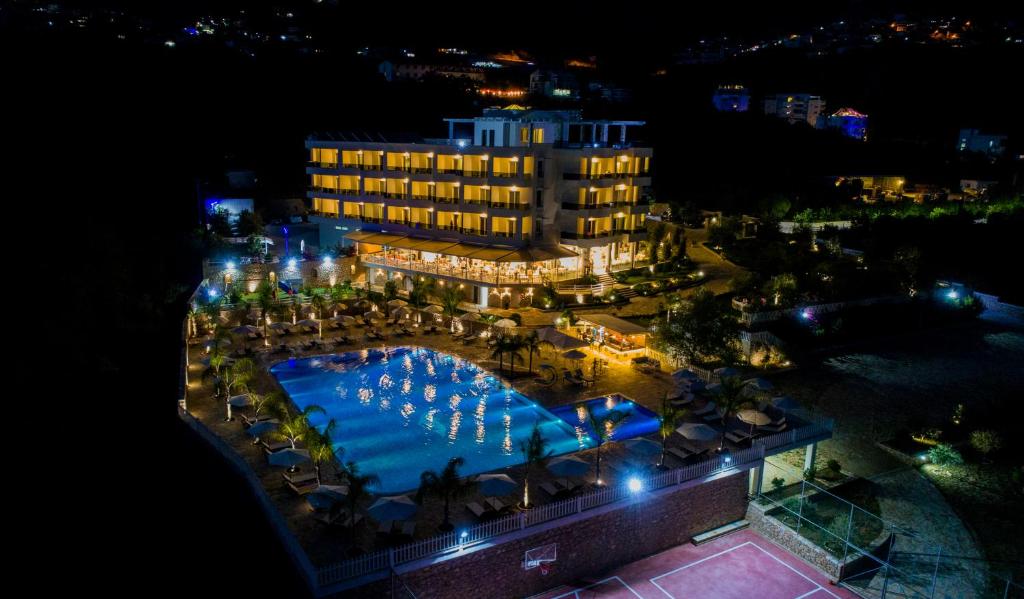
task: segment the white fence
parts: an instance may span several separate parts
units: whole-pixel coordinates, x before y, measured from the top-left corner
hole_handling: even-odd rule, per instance
[[[320,568],[317,581],[321,587],[380,572],[405,563],[446,555],[484,541],[497,541],[500,536],[564,518],[588,518],[586,511],[628,499],[633,495],[624,485],[601,489],[480,524],[460,532],[453,531],[397,547],[380,551]],[[719,456],[688,466],[641,478],[642,487],[646,492],[678,485],[731,469],[748,469],[763,460],[766,447],[756,442],[752,447],[734,453],[730,456]]]

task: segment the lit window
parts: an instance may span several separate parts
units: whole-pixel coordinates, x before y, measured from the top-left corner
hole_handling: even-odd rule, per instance
[[[544,143],[544,129],[538,128],[533,130],[533,143]]]

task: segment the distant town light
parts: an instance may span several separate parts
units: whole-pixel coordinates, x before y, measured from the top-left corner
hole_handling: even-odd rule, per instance
[[[633,493],[639,493],[642,489],[642,483],[639,479],[635,477],[631,477],[628,481],[627,485],[630,492]]]
[[[235,263],[232,261],[228,261],[226,264],[226,268],[229,270],[234,270],[235,268]]]
[[[330,256],[324,256],[323,261],[323,265],[327,266],[332,264],[332,260]]]
[[[807,320],[811,319],[812,315],[812,313],[808,310],[803,310],[801,313],[801,317],[806,320]]]
[[[297,260],[294,258],[290,258],[287,264],[289,269],[295,269],[297,265]]]
[[[952,290],[947,293],[947,297],[951,299],[955,299],[959,296],[956,290]]]

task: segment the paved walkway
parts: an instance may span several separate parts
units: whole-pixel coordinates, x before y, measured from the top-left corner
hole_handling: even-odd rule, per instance
[[[600,576],[578,581],[574,586],[562,586],[537,596],[533,599],[585,599],[601,597],[621,599],[707,598],[724,599],[796,599],[803,598],[824,599],[835,598],[852,599],[857,596],[843,588],[831,585],[828,577],[752,530],[743,530],[699,546],[685,544],[623,566]],[[559,547],[559,552],[573,551],[571,547]],[[559,565],[556,560],[550,567],[556,569]]]

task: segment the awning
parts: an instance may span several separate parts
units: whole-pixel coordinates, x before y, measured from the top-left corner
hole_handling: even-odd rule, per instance
[[[407,237],[406,236],[385,233],[364,231],[359,231],[346,234],[344,238],[361,243],[367,243],[379,245],[391,245]]]
[[[601,326],[612,331],[623,335],[644,334],[649,333],[648,329],[636,324],[624,320],[609,314],[584,314],[578,316],[579,320],[584,322],[588,322],[594,325]]]
[[[484,247],[478,246],[478,250],[468,255],[469,258],[474,259],[488,261],[497,261],[501,258],[513,252],[515,248],[505,247]]]
[[[466,257],[482,248],[482,246],[478,246],[467,244],[456,244],[445,249],[443,253],[445,255],[460,257]]]
[[[415,244],[406,249],[410,249],[435,253],[444,253],[446,249],[459,244],[456,243],[458,242],[438,240],[429,240],[417,239]]]
[[[354,241],[361,242],[367,238],[378,233],[374,232],[366,231],[354,231],[356,232],[351,232],[344,235],[345,238]]]

